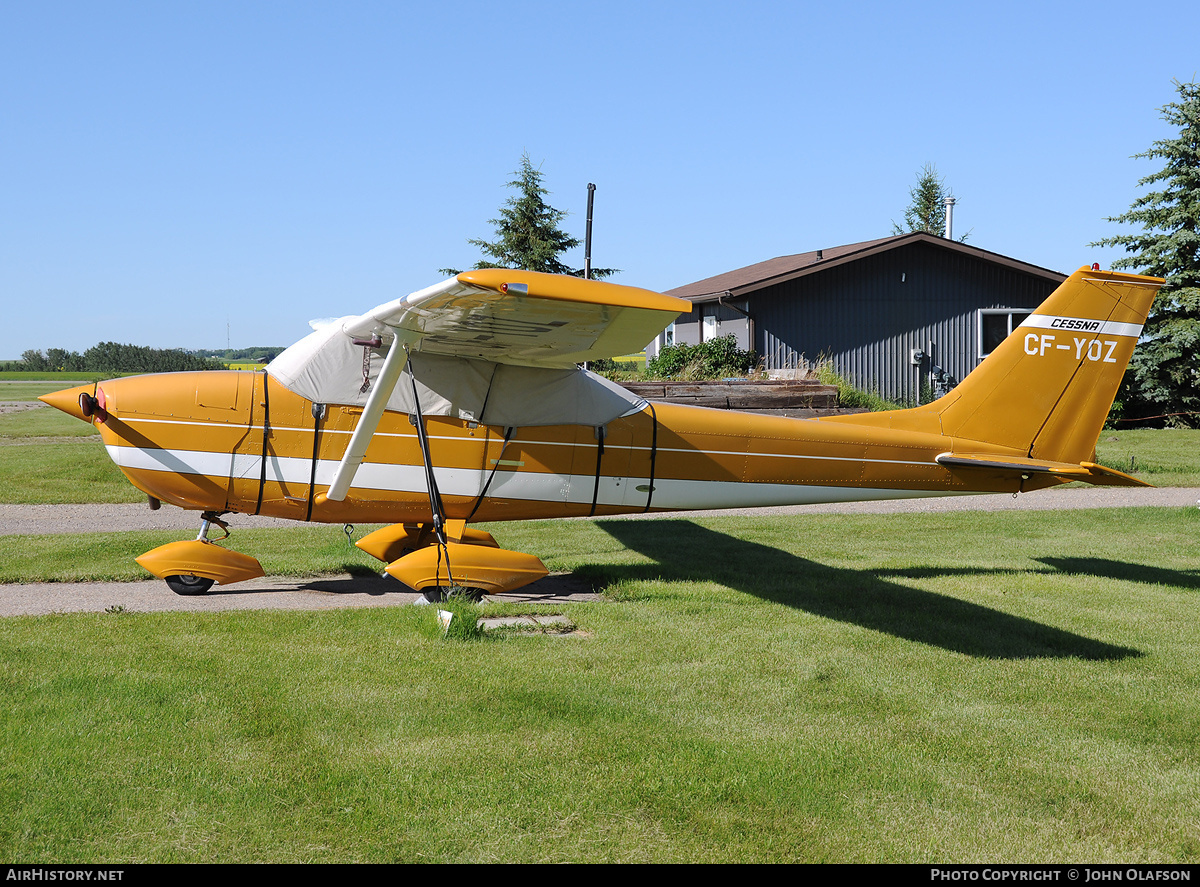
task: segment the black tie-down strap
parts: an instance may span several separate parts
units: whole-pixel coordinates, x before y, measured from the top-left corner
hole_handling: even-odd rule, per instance
[[[648,402],[652,420],[652,437],[650,457],[650,465],[649,480],[647,496],[647,501],[643,511],[647,513],[650,509],[655,485],[655,475],[657,444],[657,419],[653,404]]]
[[[647,487],[647,499],[642,512],[648,512],[651,506],[655,485],[655,477],[657,446],[657,419],[653,404],[647,403],[650,412],[652,423],[649,481]],[[598,442],[593,495],[589,516],[594,516],[597,509],[602,463],[605,448],[606,426],[597,426],[594,431]],[[639,485],[638,490],[642,489]]]
[[[262,376],[263,394],[262,404],[263,410],[263,431],[260,464],[260,482],[255,510],[255,514],[261,513],[268,464],[268,453],[270,430],[269,385],[269,378],[265,369]]]
[[[425,427],[411,354],[407,358],[415,411],[415,425],[422,457],[431,509],[433,526],[439,552],[438,567],[439,575],[442,556],[445,555],[449,585],[454,584],[451,572],[447,540],[445,533],[445,511],[433,468],[429,442]]]
[[[323,403],[312,403],[311,412],[314,420],[313,433],[313,445],[308,488],[307,507],[305,520],[310,521],[312,517],[316,474],[318,465],[321,424],[327,413],[327,405]]]
[[[593,495],[589,517],[595,515],[598,502],[598,495],[601,477],[601,473],[602,461],[604,453],[604,443],[606,436],[606,426],[595,426],[595,434],[598,442]]]

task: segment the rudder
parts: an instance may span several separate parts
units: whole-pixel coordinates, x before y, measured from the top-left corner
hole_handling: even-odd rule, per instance
[[[941,434],[1011,448],[1038,460],[1079,463],[1091,458],[1098,437],[1162,279],[1084,268],[1071,275],[973,372],[947,396],[929,406],[940,414]]]

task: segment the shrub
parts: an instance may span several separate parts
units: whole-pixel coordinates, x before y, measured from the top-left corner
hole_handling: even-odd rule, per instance
[[[664,347],[647,365],[648,375],[653,378],[667,378],[710,379],[731,376],[746,376],[758,363],[757,353],[738,348],[736,338],[731,334],[710,340],[698,345],[680,344]]]

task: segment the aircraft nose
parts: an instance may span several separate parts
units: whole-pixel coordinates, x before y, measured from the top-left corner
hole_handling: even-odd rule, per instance
[[[39,400],[83,421],[91,423],[93,415],[97,412],[94,406],[98,406],[95,395],[97,385],[93,383],[39,396]],[[90,410],[85,410],[85,403],[89,404]]]

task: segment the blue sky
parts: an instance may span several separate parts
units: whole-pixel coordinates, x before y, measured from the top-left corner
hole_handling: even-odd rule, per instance
[[[571,213],[563,227],[583,238],[587,182],[597,183],[593,262],[622,269],[617,282],[663,290],[771,257],[889,235],[923,164],[933,163],[956,195],[955,226],[973,245],[1064,272],[1097,260],[1105,267],[1121,253],[1086,245],[1123,230],[1103,220],[1127,210],[1154,163],[1130,158],[1171,133],[1157,110],[1176,96],[1171,82],[1200,76],[1200,4],[1193,2],[971,4],[675,2],[531,3],[0,1],[0,360],[50,346],[81,350],[103,340],[188,348],[289,344],[308,332],[308,319],[359,312],[439,280],[439,267],[467,267],[480,257],[467,238],[487,237],[523,151],[541,168],[552,204]]]

